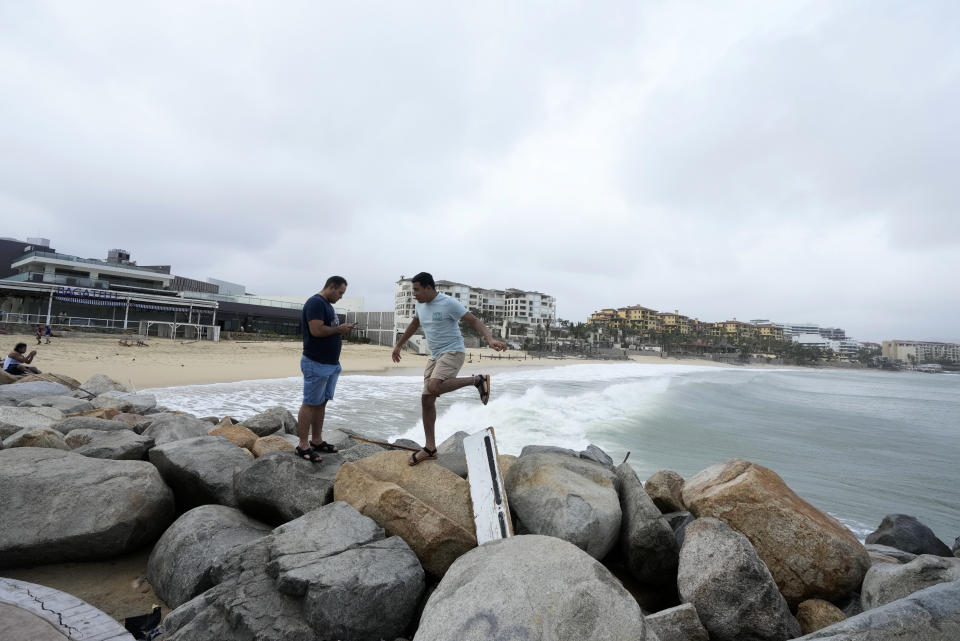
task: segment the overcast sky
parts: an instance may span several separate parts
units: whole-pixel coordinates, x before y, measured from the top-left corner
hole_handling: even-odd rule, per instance
[[[583,321],[594,309],[638,304],[709,320],[765,318],[843,327],[861,341],[897,338],[960,341],[960,2],[940,2],[513,2],[495,3],[405,2],[70,2],[0,2],[0,236],[46,236],[60,252],[102,259],[109,248],[125,248],[142,264],[172,264],[176,274],[241,282],[258,295],[308,296],[335,272],[350,280],[347,296],[363,296],[368,310],[392,309],[395,280],[421,271],[477,286],[539,290],[556,296],[559,317]]]

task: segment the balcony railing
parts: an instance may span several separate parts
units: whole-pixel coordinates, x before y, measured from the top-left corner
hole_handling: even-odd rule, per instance
[[[21,282],[30,282],[54,284],[75,287],[79,287],[99,289],[109,289],[109,282],[104,280],[62,275],[48,274],[41,272],[23,272],[6,278],[2,280]]]

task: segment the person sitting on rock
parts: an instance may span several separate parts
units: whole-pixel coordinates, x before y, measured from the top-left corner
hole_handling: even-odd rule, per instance
[[[35,349],[25,356],[27,346],[25,342],[17,343],[13,351],[8,354],[3,363],[3,370],[8,373],[14,375],[22,375],[27,373],[40,374],[40,370],[35,367],[28,366],[29,362],[30,364],[37,353]]]

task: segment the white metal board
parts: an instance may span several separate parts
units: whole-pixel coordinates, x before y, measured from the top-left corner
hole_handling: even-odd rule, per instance
[[[479,432],[471,435],[463,440],[478,545],[488,541],[506,538],[513,535],[509,506],[498,461],[498,454],[493,427],[489,427]]]

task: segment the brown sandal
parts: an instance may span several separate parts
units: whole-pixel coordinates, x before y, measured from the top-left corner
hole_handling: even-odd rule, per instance
[[[438,458],[437,457],[437,450],[435,449],[432,450],[428,448],[424,447],[420,450],[412,453],[407,465],[414,466],[424,461]],[[426,453],[428,456],[421,458],[417,458],[417,456],[421,451]]]

